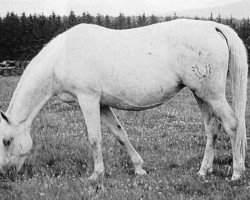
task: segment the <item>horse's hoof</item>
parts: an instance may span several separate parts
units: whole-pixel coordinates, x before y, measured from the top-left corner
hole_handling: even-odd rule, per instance
[[[231,180],[232,181],[236,181],[240,179],[241,177],[241,173],[233,173]]]
[[[103,179],[103,173],[101,173],[93,172],[93,174],[87,179],[91,182],[96,182]]]
[[[232,176],[231,181],[235,181],[241,179],[242,178],[245,171],[245,168],[244,168],[240,170],[233,170],[233,175]]]
[[[209,168],[207,171],[207,174],[212,174],[213,170],[213,168]]]
[[[199,177],[203,177],[201,178],[205,179],[206,175],[211,174],[213,172],[213,168],[212,167],[208,168],[204,169],[206,170],[202,169],[204,170],[200,169],[198,173],[197,173]]]
[[[197,174],[198,176],[204,180],[206,180],[206,173],[201,171],[200,170]]]
[[[144,170],[142,169],[137,169],[136,171],[135,169],[135,174],[140,175],[144,175],[148,173]]]

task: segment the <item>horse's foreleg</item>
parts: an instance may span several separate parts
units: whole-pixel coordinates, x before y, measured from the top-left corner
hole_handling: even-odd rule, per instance
[[[94,169],[93,173],[89,179],[92,180],[97,180],[100,175],[103,176],[104,172],[104,166],[103,162],[101,145],[102,137],[101,133],[100,112],[100,97],[96,96],[86,95],[82,95],[82,94],[77,96],[78,98],[79,104],[81,108],[85,121],[89,137],[89,141],[92,147],[93,152],[94,164]]]
[[[126,147],[129,155],[130,156],[135,168],[135,173],[138,174],[143,175],[141,174],[146,174],[146,171],[142,169],[143,161],[141,157],[138,153],[134,148],[130,142],[128,138],[128,136],[126,132],[121,125],[119,121],[113,112],[111,108],[107,107],[103,107],[105,108],[101,108],[101,118],[103,123],[106,124],[106,125],[114,135],[114,136],[118,138],[119,142]]]
[[[218,122],[216,117],[213,114],[211,109],[207,104],[197,97],[196,98],[198,104],[202,113],[205,125],[205,128],[207,139],[204,156],[203,159],[198,175],[205,177],[206,174],[212,172],[213,168],[212,168],[214,156],[214,149],[218,132],[219,132],[220,126],[219,122]]]

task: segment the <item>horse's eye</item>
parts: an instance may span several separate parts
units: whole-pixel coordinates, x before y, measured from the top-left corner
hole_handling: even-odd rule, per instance
[[[4,146],[6,147],[10,146],[11,142],[12,142],[13,138],[11,138],[5,139],[4,137],[3,142]]]

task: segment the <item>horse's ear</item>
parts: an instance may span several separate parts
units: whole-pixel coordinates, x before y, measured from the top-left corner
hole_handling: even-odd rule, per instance
[[[5,112],[0,111],[1,117],[9,124],[11,124],[11,122],[9,118],[8,118],[6,114],[3,113]]]

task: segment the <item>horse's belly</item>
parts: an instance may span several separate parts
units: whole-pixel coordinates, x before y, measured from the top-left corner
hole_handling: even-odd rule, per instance
[[[111,96],[106,94],[105,96],[104,94],[101,100],[101,106],[107,106],[115,108],[121,110],[128,110],[135,111],[144,110],[155,107],[159,105],[163,104],[164,101],[154,102],[156,103],[150,104],[142,104],[144,103],[138,104],[134,104],[134,102],[130,102],[125,100],[126,99],[121,99],[117,97]]]
[[[111,92],[102,94],[101,103],[102,106],[109,106],[117,109],[124,110],[143,110],[151,108],[158,106],[162,104],[166,101],[171,98],[178,92],[182,89],[182,86],[178,85],[176,85],[171,87],[165,88],[162,86],[153,88],[152,86],[150,89],[142,88],[138,88],[127,90],[118,90]]]

